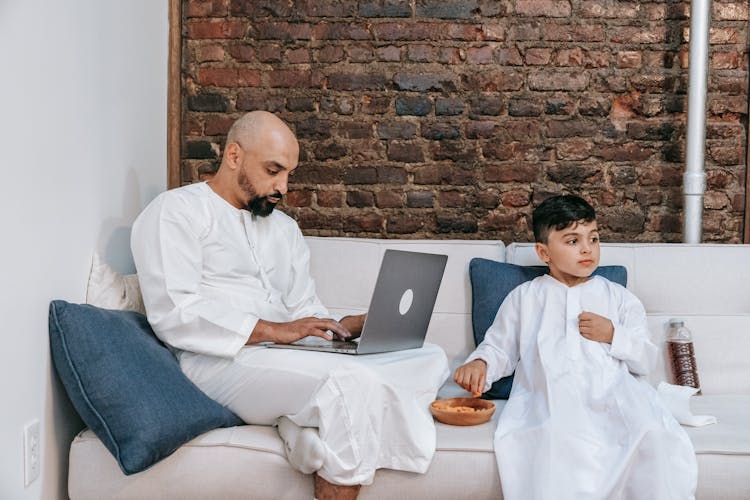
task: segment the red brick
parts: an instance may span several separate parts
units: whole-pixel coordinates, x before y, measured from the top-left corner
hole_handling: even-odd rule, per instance
[[[481,41],[483,37],[483,33],[481,25],[459,24],[453,24],[451,23],[443,26],[447,33],[446,36],[448,40],[471,41]]]
[[[490,46],[482,46],[484,47],[469,48],[466,52],[466,59],[468,63],[473,64],[489,64],[493,62],[493,48]]]
[[[325,63],[332,63],[342,61],[344,58],[344,51],[342,47],[333,45],[327,45],[317,51],[317,58],[318,62]]]
[[[496,183],[519,182],[525,183],[530,182],[534,182],[538,178],[541,168],[537,165],[514,162],[510,164],[489,165],[484,168],[484,180],[487,182]]]
[[[504,41],[506,37],[506,30],[505,26],[499,23],[484,23],[482,26],[482,39],[486,41]]]
[[[459,208],[467,206],[466,195],[460,191],[454,190],[450,190],[448,191],[442,191],[438,193],[438,201],[441,207],[450,208]]]
[[[188,0],[186,7],[186,13],[188,18],[195,17],[223,17],[227,15],[228,11],[226,0]]]
[[[467,77],[469,87],[478,91],[491,92],[520,90],[523,86],[525,82],[523,74],[514,70],[507,70],[497,71],[493,70],[479,73],[470,73]]]
[[[581,91],[587,88],[589,81],[589,77],[587,73],[575,72],[565,72],[546,70],[531,72],[528,77],[528,85],[531,90],[547,91],[552,90],[558,90]]]
[[[434,62],[437,58],[437,47],[429,45],[415,44],[411,44],[407,46],[407,56],[409,61],[414,62]]]
[[[204,85],[212,85],[226,87],[241,86],[239,87],[250,86],[258,86],[260,83],[260,75],[259,71],[250,69],[224,68],[200,68],[198,72],[198,81]]]
[[[531,193],[526,190],[519,189],[517,190],[512,190],[501,194],[501,202],[503,206],[510,207],[521,207],[529,205],[531,198]]]
[[[740,55],[736,52],[722,52],[714,51],[710,57],[710,67],[717,70],[724,69],[737,69],[740,64]]]
[[[605,34],[603,26],[599,25],[586,25],[582,26],[576,25],[564,25],[553,23],[547,23],[542,30],[543,38],[549,41],[590,42],[603,42],[605,39]]]
[[[201,45],[197,47],[196,52],[196,60],[199,62],[209,62],[222,61],[225,56],[225,52],[224,48],[220,45],[216,44],[209,44],[207,45]]]
[[[274,43],[270,44],[264,44],[259,47],[258,52],[258,59],[262,62],[266,63],[281,62],[281,47],[279,44]]]
[[[626,26],[624,27],[613,27],[608,30],[610,37],[610,42],[614,43],[633,44],[661,44],[667,42],[667,32],[666,27],[654,27],[649,30],[642,27],[634,27]]]
[[[255,62],[258,60],[256,50],[253,46],[247,45],[241,43],[239,44],[233,44],[228,46],[229,53],[234,60],[238,62]]]
[[[210,115],[205,118],[205,134],[209,136],[214,135],[226,135],[236,118],[225,115]]]
[[[401,48],[397,46],[389,45],[391,46],[380,47],[376,48],[376,54],[379,61],[392,62],[396,62],[400,61],[401,55]]]
[[[405,206],[404,196],[402,192],[386,190],[375,193],[376,199],[376,206],[379,208],[400,208]]]
[[[323,207],[331,207],[336,208],[342,206],[342,201],[343,199],[342,192],[338,191],[316,191],[316,197],[318,206]]]
[[[565,0],[516,0],[515,13],[522,16],[539,17],[569,17],[571,13],[571,6],[569,1]]]
[[[438,62],[445,64],[460,64],[465,58],[462,51],[457,48],[451,47],[441,47],[439,50]]]
[[[268,83],[270,87],[297,88],[307,88],[313,86],[311,71],[307,70],[272,70],[267,73],[268,79]]]
[[[552,49],[546,48],[527,48],[524,58],[527,65],[548,65],[551,59],[552,53]]]
[[[284,197],[284,201],[285,205],[289,206],[298,207],[309,207],[312,203],[312,191],[304,189],[300,190],[290,190]]]
[[[635,19],[639,16],[640,6],[638,2],[629,3],[610,0],[588,0],[582,2],[580,6],[580,15],[585,18],[627,19]]]
[[[593,142],[589,139],[573,138],[555,145],[556,153],[556,157],[561,160],[572,160],[579,161],[584,160],[590,157],[594,147]]]
[[[219,21],[205,21],[187,22],[187,29],[188,37],[192,39],[223,39],[242,38],[245,34],[247,30],[247,24],[242,21],[233,21],[221,20]]]
[[[312,17],[350,17],[355,15],[357,11],[357,4],[356,0],[300,0],[294,3],[295,7],[299,10],[302,15]]]
[[[443,29],[442,24],[419,22],[390,22],[373,24],[372,29],[374,35],[378,40],[385,41],[392,41],[411,40],[415,41],[434,40],[439,40],[441,37],[440,33]]]
[[[352,62],[358,63],[365,62],[372,62],[375,58],[374,54],[371,48],[366,46],[351,46],[348,48],[349,60]]]
[[[388,146],[387,154],[389,161],[409,163],[416,163],[424,161],[424,155],[418,144],[412,143],[401,143],[391,142]]]
[[[748,6],[747,2],[727,3],[729,2],[712,2],[712,21],[747,21],[749,18]]]
[[[287,63],[291,64],[295,64],[306,63],[310,62],[310,54],[306,48],[297,48],[299,49],[287,50],[285,54]]]
[[[616,62],[618,68],[636,68],[641,67],[642,61],[642,53],[638,51],[623,51],[617,53],[617,64]]]
[[[373,38],[366,24],[339,22],[332,23],[323,23],[315,24],[313,28],[314,37],[318,40],[369,40]]]
[[[716,27],[718,28],[711,28],[709,32],[709,43],[713,45],[730,44],[736,44],[744,41],[745,37],[740,35],[737,29],[726,27],[722,28]]]
[[[306,23],[270,22],[258,22],[253,25],[254,37],[259,40],[310,40],[312,33],[312,29],[310,25]]]
[[[582,49],[578,47],[571,49],[562,49],[557,52],[555,56],[555,61],[556,65],[566,67],[579,66],[583,66],[584,55]]]
[[[497,50],[497,60],[498,64],[503,65],[510,65],[519,66],[523,65],[523,60],[517,48],[502,48]]]
[[[346,217],[343,223],[343,231],[353,232],[378,233],[382,232],[385,226],[385,217],[379,214],[371,213],[372,214],[357,215]]]

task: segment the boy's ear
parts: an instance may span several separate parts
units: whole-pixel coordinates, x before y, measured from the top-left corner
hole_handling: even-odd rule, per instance
[[[547,246],[543,243],[541,243],[537,242],[536,244],[535,242],[535,249],[538,256],[543,262],[548,263],[549,263],[549,254]]]

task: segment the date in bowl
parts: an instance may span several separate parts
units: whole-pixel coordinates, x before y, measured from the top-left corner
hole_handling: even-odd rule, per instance
[[[484,423],[490,420],[495,410],[495,406],[493,402],[477,398],[447,398],[433,401],[430,406],[430,410],[436,420],[445,424],[465,426],[476,425]]]

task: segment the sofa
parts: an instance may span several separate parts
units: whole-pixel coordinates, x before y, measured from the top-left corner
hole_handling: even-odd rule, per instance
[[[663,349],[668,319],[680,316],[693,333],[703,395],[691,397],[692,412],[717,416],[718,424],[686,429],[694,444],[699,468],[697,499],[750,499],[750,301],[750,245],[603,244],[601,265],[622,265],[627,269],[628,287],[644,302],[652,335]],[[313,479],[291,468],[285,458],[285,451],[274,427],[244,425],[211,430],[185,443],[177,451],[142,472],[125,476],[108,450],[91,430],[83,429],[70,445],[68,492],[71,499],[312,499]],[[383,253],[388,248],[449,255],[426,341],[442,346],[455,369],[475,346],[472,334],[472,295],[468,263],[476,257],[520,265],[540,265],[531,243],[504,244],[498,241],[387,240],[307,237],[311,253],[311,268],[321,300],[335,315],[366,311]],[[503,498],[492,446],[493,432],[505,401],[496,400],[497,410],[491,422],[467,428],[437,424],[437,450],[428,472],[423,475],[379,469],[372,485],[361,488],[360,499],[494,499]],[[649,378],[652,383],[670,379],[665,356]],[[467,395],[449,379],[440,391],[439,397]]]

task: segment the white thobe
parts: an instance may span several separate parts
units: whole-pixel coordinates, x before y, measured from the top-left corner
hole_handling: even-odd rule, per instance
[[[446,355],[439,347],[427,345],[422,349],[357,357],[305,351],[279,350],[245,345],[258,320],[286,322],[309,316],[330,317],[318,298],[309,271],[309,250],[295,221],[278,210],[266,217],[258,217],[232,206],[203,182],[161,193],[134,222],[131,244],[148,318],[157,336],[174,350],[186,375],[211,397],[232,410],[247,423],[270,425],[283,414],[301,426],[317,427],[327,452],[320,476],[336,484],[370,484],[377,468],[384,467],[424,473],[435,451],[435,428],[427,407],[448,374]]]
[[[643,305],[625,288],[598,276],[570,288],[547,274],[515,288],[502,304],[483,341],[466,361],[480,358],[487,362],[487,390],[492,382],[516,371],[509,400],[500,416],[493,442],[505,500],[528,499],[692,499],[697,482],[697,465],[691,441],[659,399],[655,391],[642,376],[654,365],[658,350],[650,339]],[[612,345],[586,339],[580,333],[577,316],[584,310],[609,318],[615,327]]]

